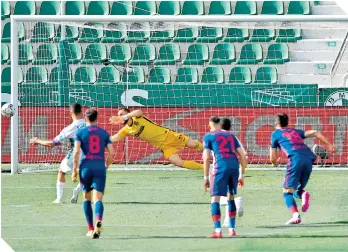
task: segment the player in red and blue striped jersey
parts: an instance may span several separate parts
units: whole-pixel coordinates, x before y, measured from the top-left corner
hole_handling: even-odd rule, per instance
[[[276,149],[279,148],[285,153],[288,158],[287,168],[283,184],[283,194],[286,206],[292,214],[292,218],[285,225],[293,224],[297,224],[301,223],[301,219],[299,213],[294,197],[302,199],[302,212],[306,212],[309,207],[310,193],[304,190],[309,180],[312,170],[312,166],[316,158],[316,157],[310,149],[304,142],[303,139],[310,137],[315,137],[324,143],[331,152],[335,153],[336,149],[320,132],[313,130],[306,131],[290,128],[288,127],[289,117],[285,114],[281,114],[277,116],[275,130],[271,136],[270,160],[274,166],[278,166],[280,159],[277,159],[276,153]]]
[[[212,216],[215,229],[211,236],[213,238],[222,238],[221,224],[220,220],[221,216],[220,207],[220,197],[227,195],[230,221],[229,235],[234,236],[236,235],[235,227],[236,207],[234,200],[234,194],[236,196],[238,184],[244,184],[244,176],[247,162],[243,152],[236,138],[229,132],[221,130],[220,118],[216,117],[212,117],[209,122],[209,126],[212,132],[206,134],[203,139],[204,153],[203,152],[204,170],[204,185],[206,192],[210,186]],[[213,155],[213,163],[214,167],[210,175],[210,181],[209,178],[209,170],[211,155]],[[241,172],[239,172],[239,163],[237,155],[239,156],[241,164]]]

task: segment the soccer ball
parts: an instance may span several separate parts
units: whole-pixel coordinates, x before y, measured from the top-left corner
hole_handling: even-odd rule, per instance
[[[1,109],[1,112],[4,117],[12,117],[14,114],[16,110],[14,106],[12,105],[14,104],[7,103],[3,105]]]

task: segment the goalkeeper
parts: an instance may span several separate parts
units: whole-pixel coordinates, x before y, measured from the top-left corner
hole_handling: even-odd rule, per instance
[[[147,142],[160,150],[163,154],[165,158],[175,165],[181,167],[189,169],[203,169],[203,165],[194,161],[188,160],[182,160],[177,151],[184,149],[186,147],[203,151],[203,145],[199,141],[193,140],[187,136],[176,132],[155,123],[145,116],[141,110],[135,110],[131,112],[128,108],[122,108],[118,110],[118,116],[112,116],[109,120],[111,124],[123,124],[124,126],[119,132],[111,137],[111,141],[114,142],[120,141],[124,139],[128,136],[135,136]]]

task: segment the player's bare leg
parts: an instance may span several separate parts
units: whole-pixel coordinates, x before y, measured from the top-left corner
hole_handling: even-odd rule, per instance
[[[189,148],[196,149],[200,151],[203,151],[203,147],[202,143],[196,140],[194,140],[190,138],[189,138],[185,146]]]
[[[180,156],[176,153],[172,155],[167,159],[171,162],[171,163],[179,167],[183,167],[184,168],[197,170],[198,169],[203,169],[203,164],[201,164],[197,162],[189,160],[182,160]]]
[[[59,170],[58,172],[56,186],[56,190],[57,198],[51,203],[57,204],[61,204],[62,202],[63,193],[65,182],[65,173]]]
[[[91,237],[93,237],[94,228],[93,223],[93,213],[91,201],[91,192],[84,192],[83,194],[84,198],[83,207],[88,227],[88,231],[86,235],[86,236]]]
[[[301,223],[301,219],[297,208],[297,205],[293,196],[294,190],[295,192],[294,188],[283,188],[283,192],[285,203],[287,207],[290,211],[292,214],[292,218],[285,223],[285,225],[288,225],[297,224]]]
[[[229,235],[232,236],[236,236],[235,226],[236,210],[236,205],[234,199],[234,195],[233,195],[230,193],[229,192],[227,196],[228,208],[229,226]]]
[[[104,209],[102,201],[103,195],[103,193],[95,190],[94,192],[95,206],[96,224],[93,234],[93,239],[98,239],[100,236],[102,225],[102,221]]]
[[[214,231],[211,235],[211,238],[222,238],[222,234],[220,218],[221,218],[220,205],[220,196],[212,196],[211,199],[211,205],[212,217],[214,224]]]

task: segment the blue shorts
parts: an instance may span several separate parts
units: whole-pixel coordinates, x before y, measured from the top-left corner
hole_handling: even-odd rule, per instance
[[[79,176],[80,174],[80,184],[81,182],[83,192],[89,192],[95,189],[96,191],[104,193],[106,181],[106,170],[105,166],[98,169],[94,168],[80,167]]]
[[[292,188],[296,189],[300,187],[304,189],[310,177],[312,171],[312,167],[313,163],[312,159],[302,155],[297,155],[299,156],[295,156],[289,157],[284,180],[283,184],[283,188]]]
[[[218,170],[215,174],[211,174],[210,179],[210,192],[211,196],[227,196],[228,191],[231,195],[236,195],[237,193],[238,184],[239,170],[238,168],[218,169]]]

